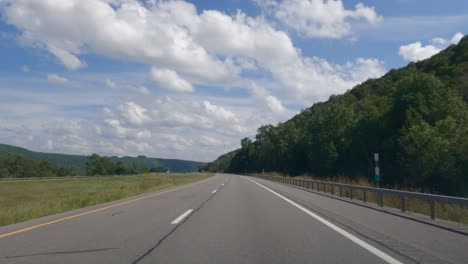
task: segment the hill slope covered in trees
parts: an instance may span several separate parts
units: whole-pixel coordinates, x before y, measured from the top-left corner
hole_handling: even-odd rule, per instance
[[[373,179],[373,153],[380,153],[380,164],[383,183],[388,186],[401,186],[409,188],[421,188],[431,191],[453,195],[468,195],[468,36],[465,36],[458,45],[453,45],[429,59],[409,65],[403,68],[391,71],[379,79],[370,79],[341,95],[331,96],[328,101],[315,104],[286,122],[275,125],[264,125],[259,128],[254,141],[246,138],[241,141],[241,148],[206,165],[205,169],[213,171],[245,172],[275,171],[291,175],[312,174],[325,177],[343,175],[350,177],[363,176]]]
[[[88,156],[50,153],[35,152],[22,148],[4,144],[0,144],[0,156],[11,155],[18,155],[35,160],[44,160],[60,167],[76,167],[82,175],[86,174],[86,163],[88,160]],[[189,172],[198,171],[198,169],[203,163],[199,162],[173,159],[150,158],[145,156],[139,156],[137,157],[109,157],[111,161],[116,163],[120,161],[129,166],[136,164],[140,166],[144,166],[148,169],[159,167],[167,167],[173,172]]]

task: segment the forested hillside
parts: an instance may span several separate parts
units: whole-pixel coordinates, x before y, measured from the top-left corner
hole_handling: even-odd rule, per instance
[[[0,144],[0,157],[8,155],[19,155],[34,160],[42,160],[47,161],[56,166],[65,168],[72,167],[76,167],[79,175],[86,175],[86,164],[88,160],[88,156],[82,155],[75,155],[37,152],[14,146],[4,144]],[[109,157],[109,160],[115,163],[123,163],[124,165],[136,167],[145,167],[148,171],[152,169],[165,167],[166,168],[173,172],[190,172],[197,171],[203,163],[199,162],[173,159],[150,158],[145,156],[140,156],[136,157]]]
[[[468,39],[466,35],[458,45],[453,45],[431,58],[397,70],[392,70],[379,79],[371,79],[355,87],[344,94],[330,97],[328,101],[315,104],[286,122],[275,125],[265,125],[260,127],[253,141],[247,138],[242,140],[241,148],[206,165],[205,169],[215,171],[246,172],[274,171],[292,175],[311,174],[324,177],[342,175],[350,177],[363,176],[373,178],[373,153],[380,153],[380,164],[383,184],[389,186],[400,186],[408,188],[423,188],[430,191],[454,195],[468,195]]]

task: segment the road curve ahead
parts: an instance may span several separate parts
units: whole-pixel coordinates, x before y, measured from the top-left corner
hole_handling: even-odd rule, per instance
[[[459,229],[453,230],[420,222],[359,205],[259,179],[235,175],[219,174],[207,180],[157,193],[149,194],[33,220],[0,228],[0,263],[208,263],[465,263],[468,259],[468,235]]]

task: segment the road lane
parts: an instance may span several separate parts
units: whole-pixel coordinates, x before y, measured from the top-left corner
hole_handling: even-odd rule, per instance
[[[230,177],[225,175],[218,175],[210,179],[190,185],[185,188],[179,189],[148,198],[68,220],[25,232],[6,237],[0,239],[0,263],[131,263],[139,257],[175,228],[170,222],[182,213],[191,208],[197,208],[212,196],[211,190],[217,188]],[[94,209],[97,207],[91,207],[60,214],[0,228],[0,234],[60,218]]]
[[[299,210],[243,177],[232,176],[228,184],[218,191],[214,197],[199,210],[191,215],[183,225],[138,263],[386,263],[386,262]]]
[[[468,255],[468,225],[460,224],[438,220],[428,224],[415,221],[412,217],[406,218],[376,210],[357,204],[351,203],[325,195],[318,194],[265,180],[255,178],[256,181],[297,202],[318,214],[349,230],[369,239],[410,260],[417,263],[467,263]]]
[[[381,250],[380,250],[356,236],[334,224],[322,217],[299,204],[282,195],[263,185],[252,179],[248,179],[252,182],[256,184],[269,191],[275,195],[302,211],[330,228],[363,248],[386,262],[390,264],[403,264],[395,258],[390,256]]]
[[[453,231],[421,223],[354,204],[265,180],[235,175],[218,174],[213,178],[181,188],[131,202],[135,197],[25,222],[0,228],[1,234],[111,205],[123,204],[0,239],[0,263],[224,263],[391,263],[390,259],[405,263],[466,263],[468,239],[466,233]],[[355,242],[359,240],[384,253],[388,258],[381,258]],[[350,235],[345,237],[339,229]],[[358,238],[354,242],[350,237]]]

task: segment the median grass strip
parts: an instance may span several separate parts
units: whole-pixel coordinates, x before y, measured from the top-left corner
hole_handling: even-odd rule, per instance
[[[186,174],[153,174],[146,176],[141,175],[131,176],[100,177],[81,179],[68,179],[49,181],[38,181],[4,182],[0,182],[0,226],[16,223],[39,217],[53,214],[115,200],[140,194],[152,192],[205,179],[215,175],[207,173],[190,173]]]

